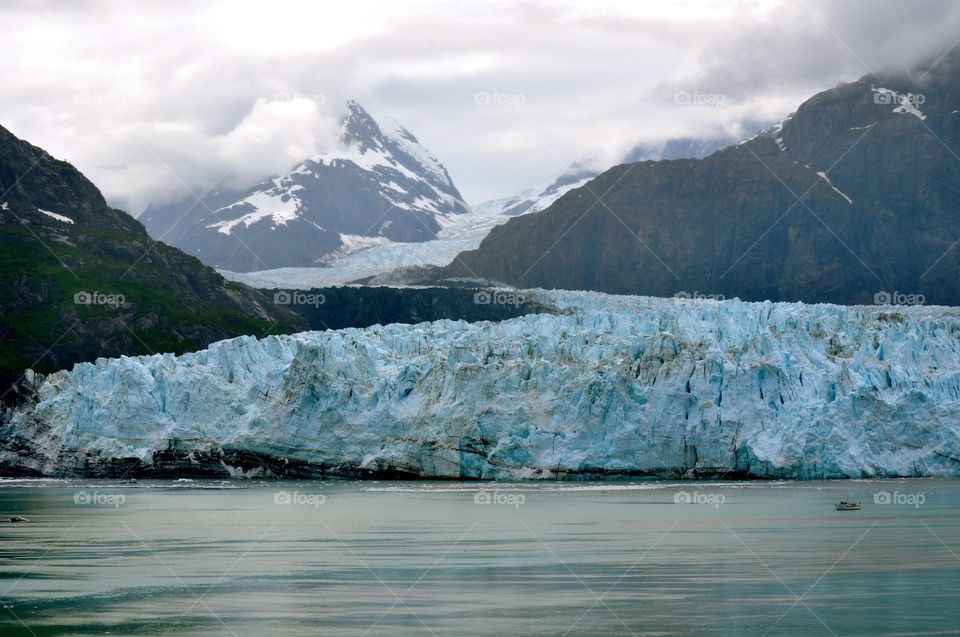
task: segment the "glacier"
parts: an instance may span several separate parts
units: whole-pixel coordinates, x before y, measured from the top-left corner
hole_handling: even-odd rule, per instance
[[[294,267],[248,272],[218,271],[226,279],[259,288],[309,289],[349,284],[362,279],[384,275],[404,268],[449,265],[461,252],[477,249],[493,227],[507,223],[511,218],[497,210],[477,210],[471,213],[436,218],[441,227],[436,239],[414,243],[386,242],[332,254],[324,260],[325,267]]]
[[[194,353],[102,359],[43,377],[31,377],[35,397],[4,416],[0,431],[0,469],[46,476],[108,474],[116,468],[148,474],[165,458],[176,457],[179,472],[203,463],[226,476],[282,475],[409,476],[467,479],[580,479],[620,476],[818,478],[960,476],[960,308],[814,305],[612,296],[595,293],[533,290],[521,294],[553,310],[496,323],[435,322],[226,340]]]

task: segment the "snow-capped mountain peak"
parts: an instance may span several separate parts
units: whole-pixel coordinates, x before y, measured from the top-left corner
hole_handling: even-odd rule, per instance
[[[375,175],[378,192],[388,203],[402,210],[419,211],[442,216],[469,212],[469,208],[462,200],[445,168],[433,154],[420,144],[419,140],[407,129],[392,119],[384,120],[383,127],[355,101],[349,101],[347,115],[342,121],[338,143],[334,148],[301,163],[289,174],[308,175],[323,167],[344,167],[351,165]],[[297,198],[293,192],[290,198]]]
[[[415,135],[397,121],[389,118],[382,119],[382,126],[355,101],[349,101],[348,112],[342,122],[337,146],[332,150],[313,158],[313,162],[330,165],[337,161],[350,162],[366,170],[393,169],[406,178],[425,180],[432,186],[438,198],[454,205],[450,198],[455,187],[449,173],[436,157],[419,142]],[[388,180],[386,192],[402,192],[401,184]],[[398,207],[405,208],[410,204],[397,202]],[[466,208],[458,212],[468,212]]]
[[[566,171],[554,180],[531,187],[511,197],[484,202],[476,207],[478,212],[486,216],[495,215],[501,215],[509,217],[537,212],[545,209],[564,194],[589,182],[598,172],[585,167],[584,162],[575,162]]]
[[[354,100],[350,100],[347,104],[347,114],[342,121],[340,131],[340,141],[343,146],[356,145],[363,151],[367,146],[375,145],[382,136],[382,132],[378,124],[368,112]]]
[[[210,264],[227,270],[244,271],[321,265],[366,247],[394,242],[416,243],[433,239],[457,216],[471,212],[444,166],[408,129],[391,120],[377,120],[356,101],[349,101],[335,144],[324,152],[301,162],[287,173],[266,180],[243,193],[213,201],[183,229],[171,234],[163,224],[184,215],[181,205],[168,210],[152,210],[146,218],[158,236],[206,260]]]

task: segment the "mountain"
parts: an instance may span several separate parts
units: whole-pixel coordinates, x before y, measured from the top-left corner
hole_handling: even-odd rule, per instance
[[[439,232],[436,239],[417,243],[393,243],[368,247],[344,256],[333,257],[326,268],[286,268],[248,273],[223,272],[228,278],[257,287],[315,287],[357,282],[373,285],[405,285],[424,276],[424,268],[431,272],[435,267],[449,265],[460,253],[477,248],[493,227],[506,223],[511,217],[537,212],[548,207],[565,193],[586,184],[599,173],[576,162],[565,173],[548,183],[530,188],[515,196],[485,202],[473,207],[473,213],[456,217]],[[733,142],[733,137],[698,139],[679,139],[649,146],[637,146],[631,154],[643,153],[652,157],[667,154],[697,157]]]
[[[494,215],[517,216],[543,210],[569,191],[581,187],[602,172],[586,167],[585,162],[576,162],[557,178],[549,183],[531,187],[514,196],[492,200],[477,205],[473,208],[479,213],[486,215]],[[637,144],[624,158],[622,163],[632,163],[638,161],[670,159],[700,159],[742,140],[732,135],[720,135],[715,137],[693,138],[674,138],[655,143]]]
[[[647,161],[613,167],[582,188],[571,190],[543,212],[514,219],[494,229],[477,250],[466,252],[439,274],[441,278],[477,277],[523,287],[582,289],[663,296],[681,293],[744,299],[850,303],[897,301],[960,304],[960,248],[960,158],[960,55],[952,54],[935,66],[905,74],[870,76],[823,92],[804,102],[792,116],[749,140],[699,160]]]
[[[227,281],[194,258],[149,237],[142,225],[128,214],[108,206],[98,189],[71,165],[22,140],[0,126],[0,330],[0,392],[7,401],[16,397],[9,389],[26,368],[47,372],[100,357],[161,352],[183,352],[203,347],[214,341],[240,335],[304,329],[305,323],[299,316],[278,308],[261,292]]]
[[[9,475],[295,477],[324,475],[482,479],[578,479],[610,476],[820,478],[960,476],[960,347],[960,310],[949,308],[887,308],[614,297],[593,293],[546,293],[528,292],[523,300],[552,306],[554,311],[495,322],[441,321],[224,341],[198,353],[114,359],[81,366],[37,380],[32,399],[0,426],[0,473]]]
[[[507,222],[511,217],[542,211],[567,192],[584,185],[599,174],[579,161],[573,164],[566,172],[548,183],[532,187],[515,196],[485,202],[473,207],[471,214],[451,216],[443,221],[443,226],[434,239],[417,242],[391,242],[376,244],[364,243],[356,245],[357,250],[346,252],[342,250],[325,258],[322,267],[289,267],[243,272],[221,271],[227,278],[259,288],[293,287],[310,288],[359,282],[375,285],[404,285],[423,276],[423,268],[431,269],[449,264],[462,252],[476,249],[493,227]],[[647,146],[637,146],[630,154],[658,157],[665,154],[698,157],[735,141],[728,137],[698,139],[678,139]]]
[[[546,208],[566,192],[582,185],[599,174],[598,171],[587,168],[582,163],[574,163],[565,173],[548,183],[531,187],[514,196],[488,201],[474,207],[477,213],[486,216],[517,216],[542,210]]]
[[[651,161],[682,159],[701,159],[734,144],[738,143],[743,140],[737,136],[723,134],[713,137],[695,138],[691,137],[675,138],[654,144],[638,144],[625,156],[622,163],[632,163],[640,161]],[[747,128],[755,130],[759,129],[748,123]]]
[[[301,162],[286,174],[266,180],[242,193],[230,192],[214,194],[198,204],[189,201],[163,206],[149,206],[141,217],[151,235],[178,247],[213,266],[241,273],[285,267],[316,267],[368,247],[396,242],[421,242],[435,238],[442,227],[470,211],[445,168],[407,129],[395,124],[381,126],[357,102],[349,101],[336,149]]]

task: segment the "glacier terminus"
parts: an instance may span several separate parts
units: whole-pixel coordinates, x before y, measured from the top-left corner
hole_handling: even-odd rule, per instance
[[[224,340],[196,353],[102,359],[32,380],[32,399],[4,416],[0,466],[6,471],[45,476],[163,475],[163,471],[242,477],[326,475],[518,480],[533,479],[584,479],[622,476],[697,477],[826,478],[960,476],[960,309],[942,307],[846,306],[610,296],[592,292],[523,291],[523,296],[553,310],[496,323],[438,322]]]

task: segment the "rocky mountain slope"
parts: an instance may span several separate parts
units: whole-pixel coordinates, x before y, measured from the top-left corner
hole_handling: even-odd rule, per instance
[[[0,314],[0,392],[7,403],[17,397],[9,388],[27,367],[44,373],[101,357],[158,352],[183,352],[201,348],[216,340],[246,334],[302,330],[306,324],[299,316],[276,306],[266,294],[226,280],[194,258],[150,238],[140,223],[124,212],[109,207],[96,187],[72,166],[21,140],[0,126]]]
[[[267,180],[243,193],[215,193],[198,205],[193,200],[165,206],[150,206],[141,217],[152,236],[177,246],[214,267],[239,272],[258,271],[284,267],[317,267],[365,248],[397,242],[420,242],[435,238],[443,227],[470,211],[445,168],[408,130],[396,124],[381,125],[356,102],[350,102],[340,130],[338,146],[327,153],[305,160],[284,175]]]
[[[928,71],[924,67],[908,75],[869,76],[818,94],[803,104],[793,116],[752,139],[702,159],[632,163],[611,168],[584,187],[572,190],[543,212],[520,217],[494,229],[477,250],[463,254],[440,277],[477,277],[523,287],[549,287],[666,296],[697,293],[754,300],[860,303],[903,298],[943,304],[960,304],[960,288],[956,283],[960,255],[960,155],[960,55],[952,54]]]
[[[823,478],[886,476],[960,476],[960,311],[948,308],[887,308],[614,297],[591,293],[549,293],[528,291],[528,300],[552,306],[557,315],[530,315],[498,323],[437,322],[228,340],[192,354],[137,357],[85,363],[35,382],[35,399],[12,415],[1,434],[0,466],[5,473],[44,475],[189,475],[254,476],[353,475],[507,479],[583,478],[622,475]]]

